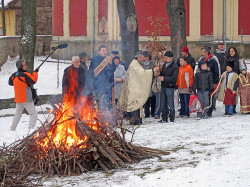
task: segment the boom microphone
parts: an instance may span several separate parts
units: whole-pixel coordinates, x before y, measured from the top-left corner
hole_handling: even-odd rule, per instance
[[[47,62],[45,61],[57,50],[55,49],[60,49],[68,47],[68,44],[66,43],[64,43],[57,46],[53,47],[51,47],[52,52],[46,57],[46,58],[36,69],[36,71],[38,71],[40,67],[45,63],[43,62]]]
[[[51,50],[62,49],[63,48],[67,48],[68,46],[68,44],[66,43],[62,43],[64,44],[57,45],[59,46],[51,47]]]

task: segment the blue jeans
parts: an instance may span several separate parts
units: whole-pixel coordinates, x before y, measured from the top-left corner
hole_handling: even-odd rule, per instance
[[[234,105],[225,105],[225,109],[226,113],[227,113],[231,115],[233,115]]]
[[[184,116],[188,116],[189,118],[189,106],[190,94],[179,94],[180,100],[180,104],[181,106],[180,111],[180,115]]]
[[[170,120],[174,120],[175,119],[175,115],[174,100],[174,88],[161,88],[161,104],[162,114],[162,118],[163,120],[167,120],[167,119],[169,115]]]
[[[160,94],[161,93],[155,93],[156,98],[155,109],[155,116],[159,116],[160,118],[161,110],[161,104],[160,97],[161,99]]]

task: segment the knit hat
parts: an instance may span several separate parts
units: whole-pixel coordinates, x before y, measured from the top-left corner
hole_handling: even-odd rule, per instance
[[[184,46],[185,47],[182,47],[181,51],[187,53],[188,55],[189,51],[188,47]]]
[[[239,62],[239,67],[240,71],[247,70],[247,67],[244,59],[240,59]]]
[[[231,67],[233,69],[234,68],[234,64],[230,62],[227,62],[226,65],[227,66]]]
[[[120,54],[119,53],[118,51],[111,51],[111,54],[116,55]]]
[[[207,61],[201,60],[201,64],[200,62],[201,65],[207,63]]]
[[[173,53],[170,51],[168,51],[163,55],[169,57],[173,57]]]
[[[112,59],[116,60],[114,59],[119,59],[119,60],[121,59],[117,56],[116,56]]]
[[[79,58],[81,59],[85,57],[87,57],[87,56],[86,52],[83,52],[79,54]]]

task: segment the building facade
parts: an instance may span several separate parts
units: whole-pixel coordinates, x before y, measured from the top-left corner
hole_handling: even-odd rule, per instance
[[[110,50],[121,50],[120,44],[121,36],[117,6],[116,0],[95,0],[95,6],[93,6],[93,0],[53,0],[53,36],[52,45],[59,43],[65,42],[69,43],[69,47],[59,54],[60,58],[66,59],[73,55],[75,55],[84,50],[89,54],[91,53],[90,44],[92,39],[95,38],[95,50],[101,44],[107,44]],[[216,41],[222,41],[223,35],[223,0],[184,0],[186,11],[186,30],[188,45],[195,56],[199,54],[200,46],[207,44],[216,47]],[[250,0],[226,0],[226,37],[228,46],[234,45],[239,46],[241,50],[245,49],[245,56],[248,55],[248,46],[250,42],[250,25],[248,19],[250,16],[248,9],[250,6]],[[162,42],[169,43],[170,39],[170,31],[168,27],[169,23],[166,7],[167,0],[135,0],[136,13],[139,25],[139,39],[140,43],[147,42],[149,39],[147,34],[151,23],[150,18],[165,18],[160,24],[168,26],[161,33],[159,37]],[[93,25],[95,25],[95,33],[93,33]]]
[[[3,33],[2,22],[2,8],[0,5],[0,51],[1,51],[0,56],[0,68],[1,70],[1,65],[5,63],[9,55],[11,57],[16,57],[19,53],[19,47],[21,31],[21,0],[5,0],[5,17],[6,35],[5,37],[1,37]],[[52,0],[40,0],[36,2],[36,14],[37,12],[36,21],[36,30],[37,34],[36,45],[36,50],[35,55],[40,56],[48,54],[50,52],[50,48],[52,37]]]
[[[7,2],[5,5],[5,16],[6,32],[6,36],[17,36],[21,35],[21,0],[7,0]],[[52,35],[52,0],[39,0],[41,1],[36,1],[36,14],[37,12],[36,20],[37,30],[36,28],[37,35]],[[1,11],[2,7],[0,7],[0,35],[2,35],[1,28],[2,30],[2,13]]]

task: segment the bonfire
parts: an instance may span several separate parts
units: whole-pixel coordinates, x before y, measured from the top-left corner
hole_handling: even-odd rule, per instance
[[[75,91],[78,87],[77,82],[77,77],[72,76],[71,85],[65,93],[62,102],[53,103],[50,113],[52,114],[52,118],[48,117],[46,121],[42,123],[41,127],[25,138],[14,143],[0,148],[0,178],[1,186],[30,186],[39,185],[42,177],[47,176],[52,177],[55,175],[61,176],[78,175],[84,172],[100,170],[106,170],[118,168],[118,167],[127,168],[129,164],[139,161],[146,158],[155,157],[161,157],[157,154],[170,154],[167,152],[134,145],[130,142],[126,142],[124,136],[121,137],[117,130],[118,129],[124,130],[121,125],[115,128],[104,118],[105,112],[98,111],[98,107],[93,107],[92,103],[88,102],[84,96],[78,96]]]

